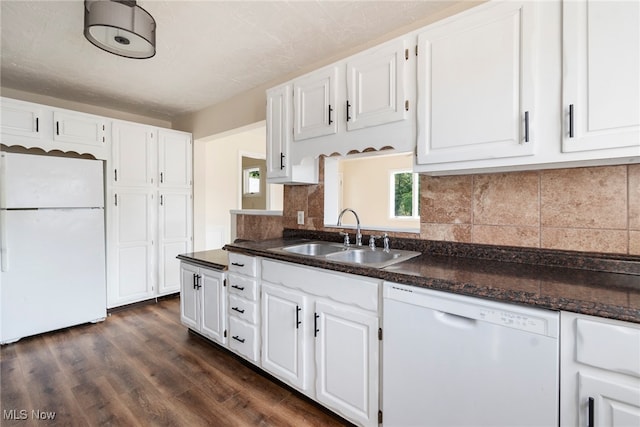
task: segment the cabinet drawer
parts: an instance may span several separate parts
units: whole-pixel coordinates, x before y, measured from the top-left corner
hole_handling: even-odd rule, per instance
[[[244,298],[253,301],[257,301],[257,288],[256,281],[257,280],[234,274],[229,274],[228,278],[229,288],[229,292],[239,295]]]
[[[256,275],[256,261],[255,257],[230,252],[228,255],[229,259],[229,264],[228,269],[230,272],[234,272],[245,275],[255,277]]]
[[[229,295],[229,315],[237,317],[246,321],[253,324],[257,324],[257,304],[244,299],[234,295]]]
[[[596,321],[585,319],[576,319],[576,357],[578,362],[600,368],[633,376],[640,377],[640,327],[631,324]],[[603,351],[604,347],[611,351]]]
[[[370,311],[378,312],[379,288],[381,280],[346,274],[332,272],[289,263],[268,260],[264,259],[261,263],[261,277],[263,281],[293,289],[296,289],[311,295],[328,298],[337,302],[355,306]]]
[[[229,329],[230,333],[229,344],[230,348],[249,359],[257,363],[258,361],[258,328],[234,317],[229,317]]]

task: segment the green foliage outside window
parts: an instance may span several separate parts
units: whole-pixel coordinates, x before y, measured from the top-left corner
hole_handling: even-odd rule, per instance
[[[405,173],[398,173],[394,174],[394,193],[395,197],[394,204],[394,213],[396,217],[409,217],[413,216],[413,175],[410,171]]]

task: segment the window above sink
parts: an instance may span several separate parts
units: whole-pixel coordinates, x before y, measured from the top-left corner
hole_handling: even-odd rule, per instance
[[[413,153],[392,153],[375,152],[343,157],[328,157],[324,159],[325,198],[324,227],[336,227],[339,212],[344,208],[352,208],[359,214],[362,228],[386,231],[395,231],[420,233],[419,201],[419,175],[412,172],[413,160]],[[345,218],[343,223],[347,228],[355,225],[355,218]]]

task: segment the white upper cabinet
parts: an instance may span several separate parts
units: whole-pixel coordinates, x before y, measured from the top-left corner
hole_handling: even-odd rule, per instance
[[[106,141],[105,133],[106,127],[105,121],[102,117],[86,115],[84,114],[59,110],[53,112],[54,122],[54,140],[59,141],[80,144],[104,146]]]
[[[348,58],[314,71],[267,91],[267,146],[270,147],[268,164],[270,182],[295,183],[317,182],[317,158],[322,155],[343,154],[393,147],[397,152],[412,152],[415,146],[415,35],[408,35],[371,48]],[[304,166],[297,172],[295,166]]]
[[[40,148],[45,151],[58,150],[65,152],[75,152],[81,154],[91,154],[97,159],[107,160],[109,156],[109,142],[111,120],[107,118],[68,110],[58,109],[43,105],[7,98],[1,98],[1,115],[0,128],[3,144],[10,146],[18,145],[27,148]]]
[[[110,171],[113,184],[119,186],[152,186],[154,182],[155,170],[154,163],[155,157],[155,146],[154,141],[156,136],[154,128],[133,123],[117,122],[112,126],[113,150],[112,159],[113,171]]]
[[[28,138],[41,139],[46,132],[43,132],[42,126],[44,123],[44,111],[41,106],[34,104],[2,98],[2,111],[0,123],[0,128],[4,137],[3,142],[5,144],[14,137],[24,137]]]
[[[350,131],[406,119],[408,106],[405,94],[405,70],[409,57],[409,51],[406,39],[397,39],[371,52],[355,56],[347,60],[346,69],[347,99],[345,109],[346,129]]]
[[[267,90],[266,133],[267,180],[271,183],[296,183],[305,184],[318,182],[318,159],[305,158],[301,164],[294,165],[291,153],[292,125],[292,84],[286,84]]]
[[[535,48],[533,36],[535,21],[535,2],[506,2],[492,5],[455,18],[432,25],[418,35],[418,123],[417,162],[424,165],[443,163],[531,155],[535,150]]]
[[[266,130],[267,172],[268,178],[285,178],[288,174],[288,169],[290,169],[290,165],[288,156],[290,144],[291,120],[291,85],[288,84],[268,90],[266,95],[267,99],[266,119],[267,123]]]
[[[636,1],[600,1],[580,0],[563,2],[563,123],[562,152],[570,152],[628,147],[639,147],[637,155],[640,154],[640,3]]]
[[[293,84],[294,108],[294,140],[298,141],[337,133],[338,127],[337,115],[339,112],[336,107],[338,80],[338,66],[334,65],[316,71],[295,80]]]
[[[158,170],[159,174],[158,181],[160,187],[185,188],[190,188],[192,181],[192,147],[191,134],[170,130],[159,129],[158,134]]]
[[[560,0],[543,2],[488,2],[427,27],[419,33],[418,79],[418,130],[415,171],[437,174],[487,172],[632,163],[640,162],[640,12],[640,4],[636,1]]]
[[[74,112],[65,110],[53,110],[53,144],[56,149],[61,149],[65,151],[73,151],[81,154],[86,153],[92,154],[99,159],[107,159],[110,151],[107,141],[108,135],[107,126],[111,124],[109,120],[103,117]]]

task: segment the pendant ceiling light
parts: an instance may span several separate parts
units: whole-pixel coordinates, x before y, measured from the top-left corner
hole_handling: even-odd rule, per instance
[[[153,57],[156,51],[155,46],[155,37],[156,23],[153,17],[145,10],[137,5],[135,0],[84,0],[84,35],[94,45],[108,52],[124,57],[142,59]]]

